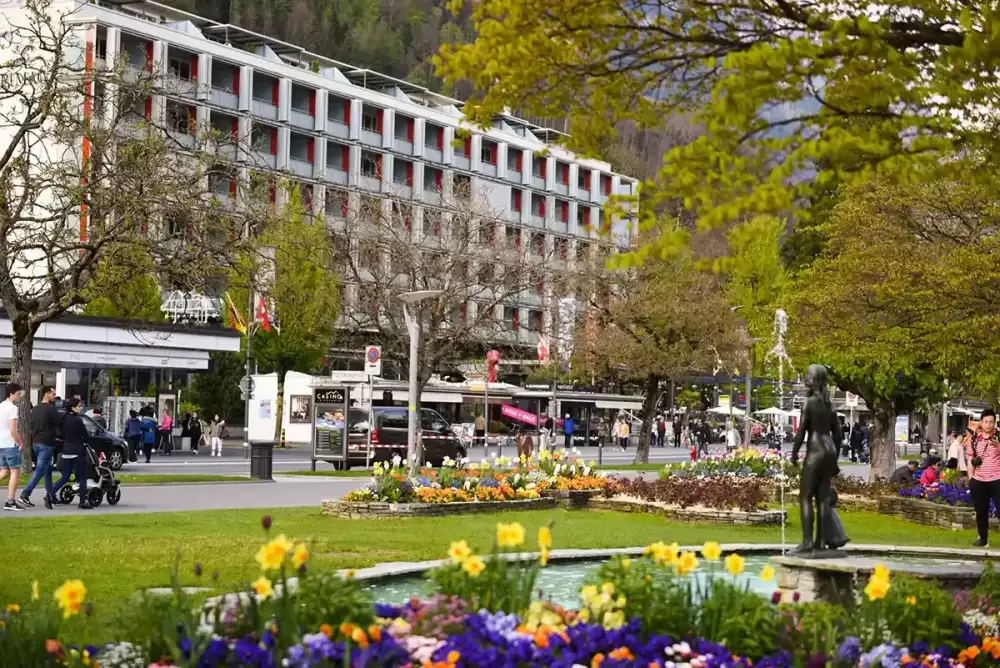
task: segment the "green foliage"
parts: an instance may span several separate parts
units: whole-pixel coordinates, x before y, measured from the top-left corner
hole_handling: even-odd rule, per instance
[[[131,319],[152,322],[160,322],[166,320],[161,308],[159,288],[150,259],[139,257],[137,253],[128,249],[119,249],[108,254],[100,264],[88,290],[89,301],[82,312],[86,315]]]
[[[812,656],[820,652],[829,657],[835,656],[839,641],[845,636],[850,620],[847,610],[842,606],[820,601],[815,601],[798,605],[783,605],[780,609],[782,617],[776,641],[776,646],[798,655]]]
[[[852,617],[854,627],[850,631],[871,645],[879,643],[883,632],[903,646],[909,646],[918,641],[926,641],[930,647],[948,646],[959,649],[958,632],[962,617],[955,607],[951,596],[936,583],[914,578],[901,576],[894,577],[885,599],[873,601],[864,596],[856,615]]]
[[[216,414],[231,424],[237,416],[242,415],[242,402],[238,384],[244,373],[244,361],[241,353],[223,352],[214,352],[209,354],[214,367],[211,372],[196,374],[190,388],[184,395],[185,400],[196,406],[200,416],[205,419],[209,419]]]
[[[700,391],[693,388],[685,388],[677,394],[675,400],[677,405],[685,408],[690,411],[694,411],[703,410],[707,405]]]
[[[0,628],[0,668],[20,668],[24,666],[47,666],[50,659],[46,651],[46,640],[59,637],[60,615],[48,599],[43,605],[40,601],[27,601],[29,588],[25,586],[25,602],[17,604],[5,603],[6,608],[0,608],[0,620],[3,624]],[[12,605],[20,606],[15,609]]]
[[[994,562],[990,561],[986,561],[983,566],[982,574],[976,586],[972,591],[973,598],[984,597],[990,601],[993,607],[1000,606],[1000,575],[996,570]]]
[[[303,579],[298,591],[298,602],[299,606],[298,621],[303,628],[317,629],[323,624],[330,624],[334,629],[345,623],[350,623],[366,628],[375,621],[370,593],[362,589],[356,580],[333,573],[321,573]]]
[[[469,603],[471,609],[523,614],[528,610],[534,591],[534,585],[541,565],[538,560],[519,557],[507,558],[495,544],[492,551],[485,561],[485,568],[475,576],[466,571],[464,563],[448,563],[433,570],[428,575],[437,593],[460,598]],[[474,556],[470,559],[479,559]]]

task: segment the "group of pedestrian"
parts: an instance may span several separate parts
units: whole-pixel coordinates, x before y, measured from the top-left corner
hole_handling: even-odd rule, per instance
[[[657,415],[651,424],[650,433],[650,447],[666,447],[667,443],[667,423],[662,414]]]

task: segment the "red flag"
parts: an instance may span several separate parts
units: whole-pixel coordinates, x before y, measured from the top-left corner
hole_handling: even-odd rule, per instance
[[[261,324],[262,329],[266,332],[270,333],[271,329],[269,316],[265,300],[264,298],[260,298],[258,304],[257,312],[255,318],[255,320]]]

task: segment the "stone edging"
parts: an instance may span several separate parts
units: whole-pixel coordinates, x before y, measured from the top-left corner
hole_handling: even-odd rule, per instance
[[[780,525],[785,512],[781,510],[768,510],[751,512],[736,510],[669,507],[650,503],[620,499],[602,499],[594,498],[587,505],[588,509],[651,514],[671,519],[686,521],[709,521],[723,524],[746,525]]]
[[[897,496],[885,496],[877,498],[877,508],[878,512],[921,524],[957,530],[976,528],[975,510],[969,506],[953,506],[920,499]],[[996,518],[991,518],[991,524],[997,524]]]
[[[556,507],[557,501],[554,497],[504,501],[486,501],[443,503],[399,503],[377,502],[354,502],[335,500],[323,500],[320,508],[323,514],[348,519],[381,519],[407,517],[429,517],[479,513],[497,512],[509,510],[537,510],[552,509]]]

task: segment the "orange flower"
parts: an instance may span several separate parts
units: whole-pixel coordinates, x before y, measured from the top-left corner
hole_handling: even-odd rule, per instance
[[[546,631],[546,627],[542,626],[535,633],[533,637],[534,643],[540,648],[548,648],[550,644],[548,635],[549,635]]]
[[[958,658],[959,663],[964,663],[973,661],[978,656],[980,652],[979,647],[971,646],[966,649],[961,651]]]
[[[604,654],[598,652],[592,659],[591,668],[598,668],[603,662],[605,658]]]
[[[47,639],[45,645],[46,649],[46,653],[51,654],[57,654],[61,651],[62,647],[60,642],[52,639]]]
[[[630,650],[626,647],[621,647],[614,650],[609,653],[608,657],[617,661],[626,661],[634,659],[634,657]]]
[[[373,642],[380,642],[382,634],[381,628],[376,625],[371,625],[368,629],[368,635]]]
[[[342,635],[346,637],[350,637],[357,626],[349,622],[345,622],[340,625],[339,630]]]
[[[359,648],[364,649],[368,647],[369,643],[368,638],[364,631],[361,628],[355,627],[350,637],[352,641],[356,643]]]
[[[452,666],[458,662],[461,657],[460,651],[453,650],[448,653],[446,659],[447,663]]]
[[[329,624],[325,624],[325,623],[320,626],[319,631],[328,638],[332,638],[333,632],[332,628]]]

